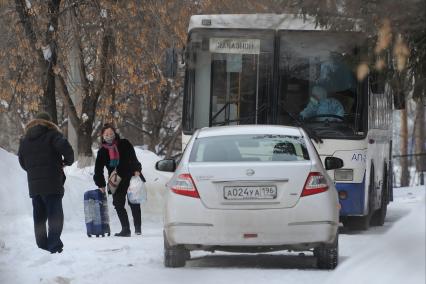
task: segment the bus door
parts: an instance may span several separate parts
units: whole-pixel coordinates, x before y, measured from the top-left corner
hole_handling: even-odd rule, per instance
[[[191,33],[189,42],[190,64],[186,75],[190,77],[186,80],[184,107],[192,106],[184,112],[184,121],[188,122],[183,129],[189,132],[193,129],[209,126],[244,124],[258,124],[267,123],[271,98],[273,91],[272,85],[273,77],[273,57],[274,31],[258,31],[254,32],[239,30],[230,31],[198,30]]]

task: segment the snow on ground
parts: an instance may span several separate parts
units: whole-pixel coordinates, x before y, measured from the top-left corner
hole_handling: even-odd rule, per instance
[[[340,236],[340,265],[333,271],[323,271],[316,269],[316,262],[311,254],[301,255],[293,253],[247,254],[192,252],[192,258],[183,269],[167,269],[163,267],[162,217],[161,216],[164,186],[170,175],[154,171],[154,164],[159,158],[152,153],[135,148],[143,166],[143,173],[147,179],[148,195],[148,204],[143,205],[143,235],[129,238],[108,237],[102,238],[87,238],[85,231],[83,204],[83,191],[96,188],[92,181],[93,168],[78,169],[74,166],[66,169],[67,177],[64,200],[65,224],[62,239],[65,245],[63,254],[50,254],[37,248],[34,239],[31,201],[28,195],[25,172],[20,169],[16,156],[0,149],[0,235],[0,283],[184,283],[283,283],[401,283],[425,283],[425,187],[395,189],[395,200],[389,207],[386,222],[383,227],[375,227],[366,232],[343,232]],[[121,228],[109,197],[109,209],[112,231],[117,232]]]

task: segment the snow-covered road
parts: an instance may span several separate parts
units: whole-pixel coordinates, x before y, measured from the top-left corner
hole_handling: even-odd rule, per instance
[[[366,232],[342,232],[340,236],[340,263],[335,271],[323,271],[316,269],[316,262],[311,254],[302,255],[279,252],[268,254],[246,254],[191,252],[192,258],[184,268],[169,269],[163,268],[163,245],[161,216],[154,206],[160,206],[159,197],[154,193],[150,193],[152,205],[143,209],[143,235],[129,238],[108,237],[102,238],[88,238],[85,234],[82,197],[83,192],[91,187],[90,174],[72,170],[68,176],[64,200],[65,226],[62,239],[65,245],[63,254],[49,254],[35,247],[31,212],[31,203],[26,191],[24,174],[15,163],[15,156],[0,150],[0,179],[6,180],[6,184],[0,184],[0,284],[19,283],[183,283],[305,283],[414,283],[425,284],[425,187],[395,189],[395,202],[391,203],[385,225],[381,227],[374,227]],[[114,233],[119,230],[119,223],[110,203],[111,226]],[[151,182],[158,181],[159,177],[151,177]]]

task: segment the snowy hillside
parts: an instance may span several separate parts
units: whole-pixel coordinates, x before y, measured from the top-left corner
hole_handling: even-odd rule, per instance
[[[425,187],[396,189],[395,194],[395,201],[390,205],[385,225],[381,227],[373,227],[368,232],[341,233],[340,238],[340,265],[333,271],[316,270],[315,260],[309,252],[304,255],[280,252],[268,254],[244,254],[192,252],[192,261],[188,261],[186,267],[179,269],[165,269],[162,264],[163,244],[161,215],[164,187],[169,175],[157,172],[153,166],[159,158],[152,153],[136,148],[137,154],[143,165],[143,172],[147,179],[148,191],[148,204],[143,206],[142,224],[142,236],[133,236],[129,238],[108,237],[102,238],[87,238],[85,231],[83,208],[83,191],[95,188],[92,179],[93,168],[78,169],[74,166],[66,169],[67,177],[64,201],[65,224],[62,239],[65,245],[63,253],[52,255],[36,247],[33,232],[31,200],[28,195],[25,172],[20,169],[16,156],[0,149],[0,235],[0,283],[174,283],[264,283],[396,283],[425,283]],[[117,232],[121,228],[109,197],[109,209],[112,231]]]

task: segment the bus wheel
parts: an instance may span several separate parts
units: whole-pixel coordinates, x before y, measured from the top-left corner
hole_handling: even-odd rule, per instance
[[[362,230],[368,230],[370,226],[371,221],[374,211],[374,205],[373,201],[375,200],[375,181],[374,183],[375,171],[373,163],[371,166],[370,174],[368,202],[368,209],[369,207],[368,213],[366,216],[360,217],[359,222],[359,229]]]
[[[385,169],[384,173],[382,190],[381,201],[381,207],[377,210],[375,212],[373,216],[372,215],[371,225],[376,226],[383,226],[385,221],[386,214],[387,214],[388,194],[388,175],[386,165],[385,165],[384,169]]]

